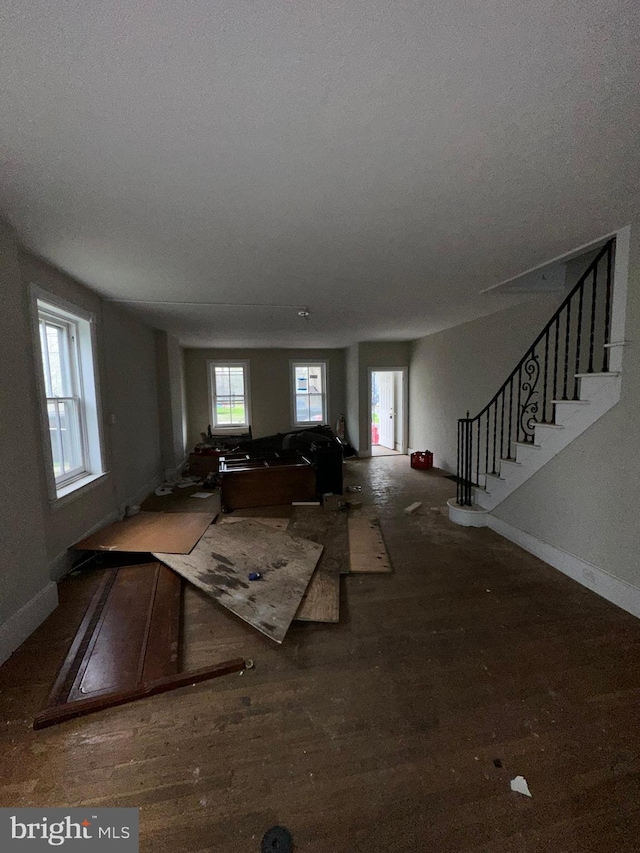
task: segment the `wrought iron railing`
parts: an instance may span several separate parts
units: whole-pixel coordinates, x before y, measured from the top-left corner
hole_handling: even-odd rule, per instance
[[[497,476],[501,460],[514,461],[513,449],[518,443],[533,444],[535,424],[540,423],[554,424],[555,415],[554,401],[579,400],[579,375],[608,371],[613,273],[613,251],[615,242],[612,238],[600,249],[583,274],[490,402],[476,416],[458,419],[457,486],[457,502],[461,505],[472,505],[472,487],[481,485],[481,478],[488,474]]]

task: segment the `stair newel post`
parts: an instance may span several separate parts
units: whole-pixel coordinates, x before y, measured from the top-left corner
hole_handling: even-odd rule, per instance
[[[518,371],[518,396],[516,414],[516,437],[515,435],[516,442],[520,440],[520,424],[522,411],[521,408],[522,375],[522,364]]]
[[[467,465],[465,487],[465,505],[471,505],[471,485],[472,469],[473,443],[472,422],[469,416],[471,414],[467,410],[467,417],[466,421],[467,425]]]
[[[476,477],[475,481],[476,485],[479,485],[480,456],[481,429],[481,417],[477,417],[477,431],[476,454]]]
[[[582,282],[579,288],[579,294],[578,315],[576,335],[576,351],[574,375],[574,390],[573,399],[578,401],[578,380],[575,375],[581,372],[580,368],[581,338],[583,315],[584,282]]]
[[[486,413],[486,437],[485,460],[485,478],[489,468],[489,441],[490,423],[490,419],[491,407],[489,406]]]
[[[504,457],[504,429],[505,407],[505,389],[502,390],[501,421],[500,451],[500,458]],[[495,471],[495,464],[494,466],[494,473]]]
[[[457,465],[456,488],[456,497],[458,504],[462,504],[462,466],[461,462],[462,446],[462,423],[459,418],[458,423],[457,450]]]
[[[606,345],[610,343],[611,306],[612,284],[612,262],[613,258],[612,251],[612,244],[610,243],[607,249],[606,298],[605,299],[605,317],[604,340],[602,372],[608,372],[609,368],[609,356],[610,350]]]
[[[593,269],[592,292],[591,310],[590,333],[589,356],[589,363],[587,372],[590,373],[594,372],[593,364],[594,358],[595,327],[596,319],[597,280],[597,263]]]
[[[510,390],[509,405],[509,418],[507,436],[507,454],[506,458],[511,459],[512,428],[513,400],[513,376],[512,376],[509,383]]]

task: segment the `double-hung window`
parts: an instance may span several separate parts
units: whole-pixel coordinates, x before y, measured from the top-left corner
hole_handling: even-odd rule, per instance
[[[291,370],[293,421],[294,426],[303,426],[327,422],[327,363],[323,361],[304,362],[300,361],[291,361]]]
[[[227,429],[232,430],[249,427],[250,421],[249,361],[228,361],[208,360],[210,409],[213,428],[223,431]]]
[[[48,436],[49,481],[52,498],[59,498],[73,491],[103,473],[97,399],[96,393],[91,318],[74,312],[59,304],[36,298],[41,378],[43,418]]]

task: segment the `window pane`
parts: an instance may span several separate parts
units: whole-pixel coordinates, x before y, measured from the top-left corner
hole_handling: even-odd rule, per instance
[[[306,395],[296,395],[296,418],[297,422],[305,422],[310,420],[309,415],[309,397]]]
[[[63,452],[63,473],[68,473],[75,470],[84,468],[81,436],[77,404],[75,400],[66,400],[57,402],[59,416],[60,434]]]
[[[322,372],[322,366],[309,366],[309,392],[321,394],[323,393]]]
[[[234,395],[244,396],[244,369],[241,367],[230,368],[230,393]]]
[[[63,472],[63,461],[62,446],[59,425],[58,421],[57,406],[56,402],[48,402],[47,407],[52,454],[53,460],[54,475],[57,479]]]
[[[67,366],[65,357],[65,340],[64,329],[51,323],[46,323],[46,336],[49,359],[51,386],[51,396],[62,396],[71,395],[71,390],[69,387],[68,375],[65,375]]]
[[[309,420],[314,421],[323,421],[323,414],[322,395],[311,394],[309,397]]]
[[[246,422],[244,397],[239,398],[232,398],[231,415],[231,422],[236,425],[247,423]]]
[[[223,367],[215,367],[216,392],[216,396],[228,396],[231,392],[230,387],[229,368]]]
[[[229,397],[226,398],[218,398],[216,402],[216,425],[231,425],[231,407]]]
[[[306,393],[308,390],[308,380],[309,372],[307,367],[295,367],[295,377],[296,393]]]

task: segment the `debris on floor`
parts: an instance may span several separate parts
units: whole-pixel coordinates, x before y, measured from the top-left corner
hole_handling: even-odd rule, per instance
[[[412,514],[418,509],[422,506],[422,502],[415,502],[404,508],[404,512],[407,514]]]
[[[361,516],[350,516],[348,520],[350,567],[350,573],[387,573],[392,571],[387,551],[380,528],[378,519]]]
[[[524,777],[519,775],[514,778],[510,783],[511,790],[515,792],[519,793],[528,797],[532,797],[531,793],[526,780]]]
[[[178,672],[180,632],[182,579],[158,562],[105,570],[52,689],[46,707],[35,716],[34,729],[40,729],[77,717],[234,672],[242,671],[248,667],[244,659],[237,659],[187,672]]]

